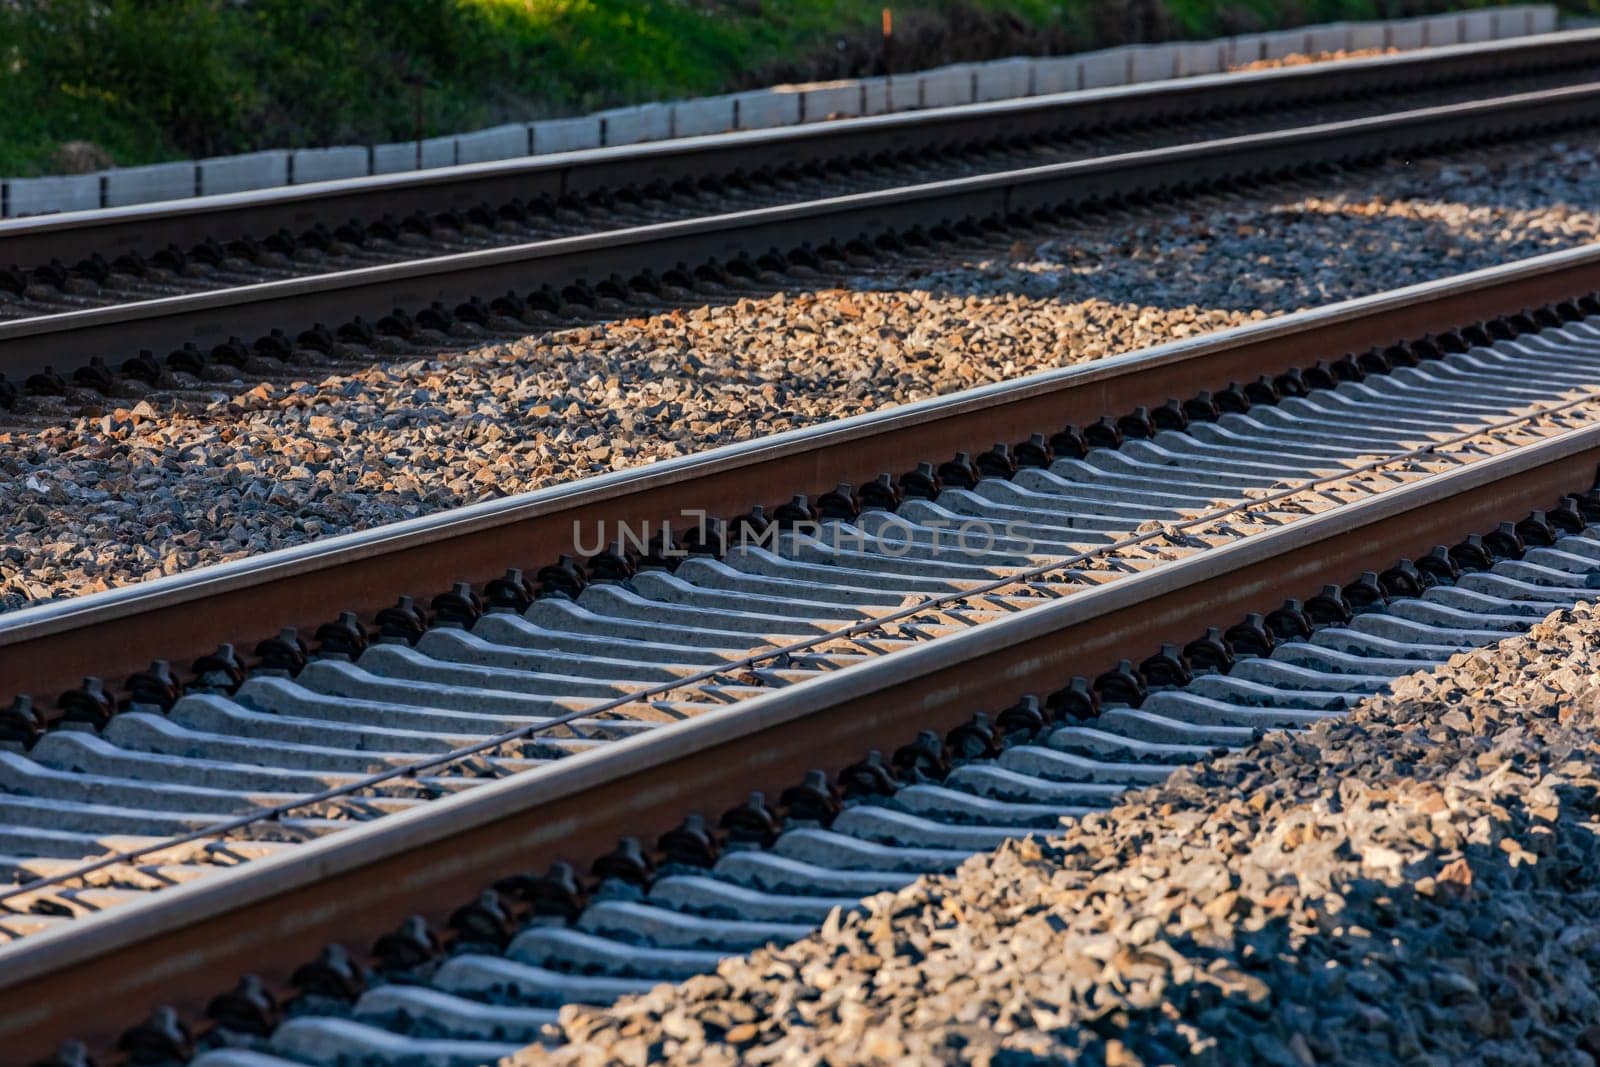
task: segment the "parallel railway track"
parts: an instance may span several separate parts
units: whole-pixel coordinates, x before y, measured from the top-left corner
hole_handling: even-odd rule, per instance
[[[0,951],[1,1035],[33,1056],[72,1034],[105,1048],[156,1004],[174,1004],[192,1021],[245,971],[301,998],[283,1031],[259,997],[222,998],[211,1015],[301,1058],[386,1041],[384,1024],[417,1038],[522,1041],[545,1016],[555,985],[596,994],[699,967],[749,941],[795,934],[833,903],[1110,798],[1211,746],[1245,743],[1252,727],[1304,723],[1442,650],[1485,641],[1583,587],[1550,577],[1590,552],[1600,431],[1593,426],[1600,250],[1582,249],[652,467],[0,618],[5,673],[66,723],[14,706],[6,727],[29,748],[6,757],[3,848],[20,884],[0,901],[35,917],[7,920],[20,941]],[[728,523],[783,528],[771,547],[668,555],[665,544],[594,553],[598,524],[642,531],[699,509]],[[380,975],[412,977],[333,997],[341,956],[302,968],[330,943],[375,950]],[[937,523],[1006,526],[987,545],[930,545]],[[379,940],[413,912],[452,932],[449,964],[415,924]],[[551,863],[596,861],[614,884],[598,891]],[[140,835],[88,869],[89,839]],[[1000,751],[979,710],[1026,743]],[[209,652],[219,640],[262,656],[249,679],[243,655]],[[136,1044],[176,1034],[165,1022],[131,1031]],[[840,527],[863,530],[868,543],[831,550]],[[719,831],[683,816],[728,811]],[[1372,615],[1386,600],[1417,594],[1416,604]],[[471,1061],[492,1048],[436,1049]],[[948,759],[993,756],[946,774]],[[578,541],[590,558],[557,563]],[[96,789],[121,810],[89,806]],[[230,844],[205,843],[225,823]]]
[[[1584,70],[1600,58],[1600,30],[1570,32],[1251,73],[1222,75],[801,126],[481,164],[157,204],[0,222],[0,261],[24,272],[58,260],[68,272],[80,260],[134,253],[146,258],[171,247],[187,251],[206,242],[263,241],[283,231],[296,238],[320,226],[331,232],[358,220],[430,216],[546,200],[557,203],[638,190],[708,185],[733,177],[804,180],[843,165],[893,162],[930,164],[958,153],[1022,151],[1050,139],[1154,128],[1232,116],[1254,116],[1376,96],[1447,91],[1475,83],[1494,84]]]
[[[382,253],[310,257],[308,274],[284,258],[298,239],[264,255],[268,272],[223,270],[220,288],[186,292],[158,283],[134,287],[132,301],[66,311],[84,298],[0,323],[0,406],[14,406],[23,393],[65,394],[76,387],[115,396],[155,388],[183,390],[260,369],[312,367],[335,351],[380,349],[386,344],[445,344],[537,326],[560,314],[621,304],[669,303],[703,285],[766,284],[790,271],[951,241],[988,229],[1027,225],[1134,199],[1167,197],[1325,167],[1368,164],[1403,154],[1588,125],[1595,114],[1597,32],[1551,36],[1498,49],[1480,46],[1337,65],[1341,73],[1314,67],[1069,98],[1046,98],[628,150],[467,168],[444,175],[412,175],[176,205],[0,224],[0,257],[24,262],[54,241],[64,264],[78,240],[115,241],[123,226],[207,244],[203,257],[255,255],[279,210],[299,212],[297,226],[329,229],[323,211],[347,212],[362,203],[415,213],[408,197],[472,196],[491,206],[466,230],[431,222],[380,223]],[[709,174],[727,177],[731,151],[744,173],[732,198],[701,190]],[[495,204],[549,194],[552,216],[545,222]],[[37,280],[24,270],[9,283],[31,293]],[[254,226],[255,238],[228,237],[230,226]],[[69,269],[57,265],[44,272],[65,286]],[[182,228],[202,225],[219,226],[204,239]],[[1398,101],[1409,110],[1371,114]],[[582,205],[600,205],[587,222]],[[539,182],[561,181],[553,194]]]
[[[1336,98],[1319,98],[1291,85],[1284,100],[1267,97],[1245,113],[1231,113],[1226,103],[1193,97],[1196,113],[1108,120],[1103,128],[1083,129],[1079,97],[1056,110],[1065,129],[1036,131],[1011,129],[1013,103],[992,115],[986,141],[972,139],[970,108],[959,109],[967,136],[948,140],[942,127],[913,126],[925,141],[893,151],[876,142],[873,154],[834,156],[825,142],[816,156],[775,169],[748,168],[743,154],[735,172],[714,171],[668,183],[655,176],[654,159],[636,161],[650,182],[572,193],[474,205],[466,211],[415,212],[401,219],[388,208],[375,220],[348,219],[331,228],[321,220],[298,235],[266,229],[224,243],[212,235],[187,249],[171,244],[112,257],[96,251],[71,268],[58,258],[30,269],[14,268],[1,281],[0,319],[22,318],[365,267],[747,210],[1284,129],[1291,129],[1583,83],[1591,79],[1597,64],[1590,60],[1385,91],[1345,86]],[[1162,88],[1138,90],[1161,99]],[[638,151],[659,154],[669,150],[654,147]]]

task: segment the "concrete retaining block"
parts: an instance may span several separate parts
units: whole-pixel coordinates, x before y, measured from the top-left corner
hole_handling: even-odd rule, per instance
[[[1338,52],[1350,49],[1350,25],[1343,22],[1323,25],[1307,27],[1306,34],[1308,48],[1311,54]]]
[[[529,133],[526,125],[518,123],[498,126],[456,136],[456,161],[461,164],[491,161],[525,156],[529,154]]]
[[[404,172],[417,169],[416,142],[401,142],[372,145],[372,174],[384,174]]]
[[[382,174],[417,170],[417,141],[372,145],[372,174]],[[457,159],[455,137],[439,137],[422,140],[422,169],[454,165]]]
[[[671,105],[673,134],[677,137],[696,136],[723,133],[735,128],[733,97],[726,95],[675,102]]]
[[[733,94],[736,105],[736,125],[739,130],[765,129],[797,124],[800,120],[800,107],[801,93],[792,89],[769,89]]]
[[[292,155],[292,178],[294,185],[364,176],[370,173],[370,153],[366,146],[339,146],[325,148],[296,150]]]
[[[1462,43],[1462,20],[1460,15],[1449,14],[1429,17],[1422,20],[1425,44],[1431,47],[1451,45]]]
[[[435,167],[454,165],[458,160],[457,138],[452,137],[425,138],[422,142],[422,160],[421,165],[423,169],[431,169]],[[413,141],[413,159],[415,144]]]
[[[217,195],[266,188],[280,187],[288,184],[288,150],[274,150],[240,155],[202,159],[197,164],[200,195]]]
[[[609,146],[633,144],[667,139],[671,137],[671,108],[664,104],[654,103],[599,112],[594,117],[600,121],[602,145]]]
[[[1033,61],[1034,70],[1033,81],[1035,95],[1045,95],[1081,89],[1081,64],[1077,56],[1043,57]]]
[[[1176,75],[1178,50],[1176,46],[1168,44],[1132,46],[1129,52],[1129,78],[1132,83],[1142,83],[1170,79]]]
[[[1425,45],[1424,19],[1407,19],[1392,21],[1388,27],[1388,43],[1390,47],[1405,50],[1420,48]]]
[[[916,109],[922,107],[922,77],[918,74],[904,74],[902,75],[890,75],[885,78],[888,112],[898,112]]]
[[[1081,66],[1081,87],[1087,89],[1127,84],[1129,79],[1129,48],[1125,46],[1081,54],[1078,58]]]
[[[831,117],[852,117],[864,114],[862,85],[856,81],[844,80],[835,82],[806,84],[794,87],[799,91],[801,104],[801,120],[807,122],[819,121]]]
[[[1388,42],[1385,24],[1379,22],[1359,22],[1349,24],[1349,48],[1354,51],[1368,50],[1385,48]]]
[[[958,64],[926,71],[921,76],[921,107],[933,108],[971,104],[974,99],[975,64]]]
[[[1493,39],[1502,39],[1529,34],[1532,20],[1532,8],[1524,6],[1499,9],[1490,12],[1493,25],[1491,32]]]
[[[104,200],[105,206],[120,206],[194,197],[196,189],[196,163],[187,161],[128,168],[117,168],[103,172],[105,180]]]
[[[546,120],[531,125],[534,154],[544,154],[598,148],[601,144],[601,127],[598,115],[590,115],[572,118]]]
[[[1176,51],[1176,72],[1178,76],[1191,76],[1213,74],[1222,71],[1226,65],[1225,45],[1218,42],[1185,42],[1174,46]]]
[[[884,114],[891,110],[889,96],[888,79],[881,77],[859,79],[861,94],[861,114],[865,116]]]
[[[1298,28],[1260,35],[1262,46],[1262,59],[1278,59],[1294,54],[1304,54],[1307,50],[1307,32],[1303,29]]]
[[[1256,62],[1264,58],[1263,47],[1263,35],[1257,34],[1235,36],[1226,40],[1226,68],[1230,69]]]
[[[1528,34],[1539,34],[1555,32],[1558,27],[1558,18],[1556,6],[1551,5],[1534,5],[1529,13]]]
[[[974,69],[975,79],[974,101],[978,102],[1023,97],[1034,94],[1032,61],[1024,57],[1012,58],[977,64]]]
[[[12,179],[5,182],[6,217],[15,217],[47,213],[98,209],[101,205],[101,176],[96,174]]]
[[[1473,12],[1464,12],[1460,17],[1461,43],[1472,43],[1493,40],[1495,36],[1495,13],[1491,11],[1477,11]]]

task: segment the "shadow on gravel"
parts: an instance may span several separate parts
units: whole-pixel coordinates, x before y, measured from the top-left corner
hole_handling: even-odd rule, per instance
[[[1582,605],[1558,619],[1587,629],[1536,624],[1525,638],[1458,657],[1434,673],[1411,676],[1350,715],[1296,734],[1270,733],[1249,748],[1186,767],[1107,812],[1067,825],[1057,837],[1013,840],[945,875],[868,899],[861,914],[835,915],[811,938],[723,962],[715,975],[656,989],[607,1009],[564,1009],[562,1050],[520,1054],[518,1063],[578,1063],[644,1049],[665,1062],[888,1062],[1272,1065],[1351,1064],[1593,1064],[1600,1055],[1600,722],[1593,664],[1600,660],[1600,618]],[[721,1019],[754,1018],[738,1037]]]
[[[1127,934],[1095,982],[1116,993],[1098,1012],[1090,1006],[1076,1019],[1082,1030],[1048,1052],[1064,1034],[1002,1053],[996,1063],[1051,1062],[1067,1048],[1103,1047],[1107,1063],[1262,1063],[1291,1067],[1319,1063],[1594,1063],[1600,1052],[1600,788],[1546,781],[1524,790],[1514,775],[1524,761],[1483,744],[1471,762],[1484,777],[1460,784],[1452,770],[1436,777],[1388,779],[1355,765],[1335,796],[1294,807],[1256,834],[1250,850],[1227,865],[1235,885],[1251,866],[1268,867],[1274,887],[1262,898],[1227,889],[1200,906],[1198,930],[1133,946]],[[1568,760],[1543,763],[1555,775],[1573,771],[1592,778],[1597,741],[1590,733]],[[1463,824],[1460,815],[1475,785],[1509,777],[1509,787],[1476,797],[1480,811]],[[1335,871],[1345,863],[1382,874],[1342,880]],[[1191,967],[1193,978],[1162,984]],[[1369,825],[1346,834],[1351,817]],[[1048,865],[1053,848],[1045,844],[1039,859]]]
[[[1476,821],[1460,858],[1440,866],[1428,856],[1407,864],[1403,850],[1394,853],[1396,879],[1365,878],[1332,886],[1307,915],[1241,919],[1231,938],[1191,936],[1168,940],[1171,948],[1205,973],[1205,978],[1167,987],[1159,1011],[1111,1010],[1086,1025],[1103,1038],[1122,1040],[1144,1060],[1188,1059],[1200,1053],[1202,1062],[1298,1065],[1312,1063],[1463,1062],[1440,1059],[1441,1045],[1470,1062],[1589,1063],[1600,1048],[1600,837],[1594,832],[1600,794],[1594,787],[1557,786],[1553,806],[1502,793],[1497,811]],[[1129,986],[1130,1000],[1142,974],[1137,951],[1107,963]],[[1170,1017],[1173,1012],[1209,1036],[1198,1049]],[[1343,845],[1338,856],[1350,861],[1390,862],[1370,847],[1362,858]],[[1410,780],[1393,785],[1397,794],[1421,784]]]
[[[1140,314],[1203,309],[1249,315],[1255,312],[1279,313],[1362,296],[1585,244],[1594,238],[1593,222],[1573,200],[1518,186],[1508,196],[1456,199],[1450,190],[1416,191],[1415,199],[1375,202],[1302,197],[1236,210],[1150,212],[1115,233],[1084,240],[1024,237],[975,255],[963,267],[908,274],[893,281],[947,299],[1013,296],[1063,305],[1107,303],[1138,308]],[[1537,217],[1550,211],[1584,218],[1578,225]],[[871,278],[859,278],[852,288],[879,289]]]

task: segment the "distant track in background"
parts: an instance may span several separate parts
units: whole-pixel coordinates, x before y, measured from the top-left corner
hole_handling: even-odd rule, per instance
[[[25,316],[0,323],[0,409],[30,393],[119,397],[144,389],[201,390],[224,379],[307,368],[340,345],[469,343],[474,338],[536,328],[555,314],[619,303],[668,303],[704,284],[742,284],[885,249],[903,248],[1138,198],[1162,198],[1281,174],[1590,122],[1600,31],[1549,38],[855,120],[90,213],[0,223],[0,260],[24,263],[5,280]],[[166,282],[200,259],[211,264],[203,278]]]

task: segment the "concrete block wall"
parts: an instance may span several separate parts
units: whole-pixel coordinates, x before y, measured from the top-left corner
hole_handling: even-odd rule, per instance
[[[1129,54],[1129,83],[1165,80],[1177,76],[1177,62],[1180,48],[1177,44],[1164,43],[1134,47]]]
[[[1045,57],[1034,61],[1034,93],[1040,95],[1046,95],[1082,89],[1082,59],[1078,56]]]
[[[186,198],[196,195],[197,165],[192,162],[176,162],[137,167],[114,169],[103,173],[102,193],[105,206],[114,207],[157,201]]]
[[[572,118],[548,120],[531,124],[533,151],[536,155],[596,148],[601,147],[601,124],[597,114]]]
[[[372,174],[384,174],[418,170],[418,141],[372,145]],[[454,165],[457,161],[456,148],[458,139],[454,137],[427,138],[421,142],[421,170]]]
[[[6,216],[12,217],[54,212],[97,209],[102,206],[102,177],[98,174],[79,175],[10,180],[5,184],[6,202]]]
[[[883,114],[892,110],[888,79],[884,77],[860,79],[862,94],[862,115],[867,116]]]
[[[1392,22],[1388,27],[1387,40],[1389,47],[1405,50],[1420,48],[1425,46],[1425,31],[1423,19],[1405,19]]]
[[[1453,45],[1462,43],[1462,16],[1454,14],[1427,17],[1422,20],[1425,46],[1434,47]]]
[[[864,95],[864,85],[847,80],[831,83],[824,83],[807,86],[800,91],[801,120],[805,122],[821,121],[831,117],[855,117],[865,114]]]
[[[366,176],[371,173],[370,149],[365,146],[338,146],[334,147],[295,150],[290,158],[292,184],[302,184]]]
[[[886,111],[893,112],[918,109],[924,106],[922,102],[922,92],[923,80],[919,74],[888,75],[883,80],[886,92]]]
[[[673,135],[677,137],[697,136],[721,133],[734,129],[735,106],[732,96],[718,96],[674,102],[671,106]]]
[[[1518,36],[1535,32],[1532,28],[1532,9],[1527,7],[1512,7],[1492,10],[1488,13],[1491,18],[1491,39],[1498,39],[1511,36]]]
[[[653,103],[629,107],[612,109],[598,113],[595,117],[600,121],[602,146],[628,145],[648,141],[670,139],[672,135],[671,120],[672,108],[667,104]]]
[[[277,187],[288,184],[289,152],[284,149],[233,156],[202,159],[197,163],[199,195],[214,195]]]
[[[512,124],[422,141],[421,167],[429,168],[742,130],[766,129],[807,122],[1109,87],[1160,79],[1210,74],[1227,68],[1299,52],[1435,47],[1556,31],[1558,10],[1550,4],[1525,4],[1413,19],[1328,24],[1210,41],[1124,46],[1071,56],[1021,57],[878,77],[757,90],[714,97],[613,109],[591,115]],[[106,171],[82,176],[0,180],[0,217],[89,209],[413,170],[418,166],[416,141],[390,144],[273,151]]]
[[[1307,27],[1306,44],[1309,54],[1316,54],[1351,49],[1351,23],[1335,23],[1322,26]]]
[[[1278,59],[1295,54],[1305,54],[1308,50],[1308,32],[1304,29],[1293,29],[1260,35],[1262,43],[1262,58],[1269,60]]]
[[[974,102],[983,102],[1034,95],[1033,78],[1035,62],[1027,58],[1016,58],[973,65],[974,79]]]
[[[1092,89],[1127,84],[1129,75],[1129,47],[1120,47],[1082,54],[1080,58],[1080,89]]]
[[[784,87],[773,89],[752,91],[734,94],[736,128],[740,130],[759,130],[798,124],[801,120],[801,107],[802,91],[797,88]]]
[[[530,155],[530,137],[527,125],[519,123],[499,126],[455,137],[456,163],[461,164],[491,161]]]
[[[966,105],[974,102],[975,64],[958,64],[927,71],[918,75],[921,82],[921,107],[934,108]]]
[[[1346,23],[1350,49],[1354,51],[1364,51],[1388,47],[1388,33],[1384,24],[1373,22]]]
[[[1206,42],[1188,43],[1176,44],[1176,74],[1180,77],[1214,74],[1223,70],[1227,63],[1226,46],[1224,42]]]
[[[1265,57],[1265,35],[1242,35],[1226,39],[1226,66],[1231,68],[1259,61]]]
[[[1474,43],[1492,40],[1495,29],[1495,13],[1490,11],[1475,11],[1462,14],[1460,22],[1462,43]]]

